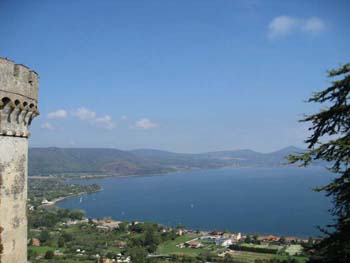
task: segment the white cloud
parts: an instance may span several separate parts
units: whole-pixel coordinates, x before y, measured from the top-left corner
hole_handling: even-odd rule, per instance
[[[320,19],[316,17],[312,17],[310,18],[305,20],[302,28],[304,29],[302,30],[313,33],[318,33],[324,31],[326,28],[326,26],[324,22]]]
[[[43,129],[51,130],[51,131],[55,130],[55,128],[51,123],[47,122],[46,122],[42,124],[41,127]]]
[[[80,119],[80,120],[88,122],[91,125],[95,126],[99,128],[108,129],[112,129],[116,127],[116,123],[115,123],[110,115],[106,115],[101,117],[97,116],[96,112],[93,111],[85,107],[81,107],[71,113],[76,117]]]
[[[92,120],[96,117],[96,113],[84,107],[81,107],[77,109],[73,114],[73,115],[77,117],[81,120]]]
[[[145,130],[150,129],[157,127],[157,124],[153,122],[147,118],[142,118],[144,119],[141,119],[137,121],[136,120],[135,126],[136,128],[145,129]]]
[[[67,117],[68,116],[68,112],[65,110],[61,109],[53,112],[48,113],[47,116],[48,119],[63,119]]]
[[[325,24],[320,18],[316,17],[312,17],[304,19],[295,17],[288,16],[282,15],[284,16],[279,16],[275,18],[269,23],[268,28],[268,38],[274,38],[283,37],[291,34],[295,32],[300,32],[302,31],[308,33],[318,33],[324,31],[326,28]]]
[[[275,18],[270,22],[270,23],[268,27],[269,32],[268,37],[272,38],[280,36],[284,36],[290,33],[297,28],[298,22],[299,21],[295,18],[287,16],[280,16]]]
[[[116,127],[116,123],[114,123],[112,119],[109,115],[105,115],[104,117],[95,118],[93,121],[94,124],[99,127],[106,129],[112,129]]]
[[[128,119],[126,115],[122,115],[124,116],[121,116],[121,120],[125,120],[124,121]]]

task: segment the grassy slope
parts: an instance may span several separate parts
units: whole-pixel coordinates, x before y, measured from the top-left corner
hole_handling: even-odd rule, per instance
[[[205,248],[198,249],[184,248],[180,248],[175,245],[186,242],[198,236],[192,234],[188,234],[183,236],[179,237],[174,240],[163,243],[158,247],[157,253],[162,254],[186,254],[190,256],[196,256],[201,253],[208,252],[209,250]],[[241,252],[235,252],[234,259],[238,260],[243,262],[252,263],[257,259],[270,259],[275,258],[283,260],[288,258],[288,256],[283,256],[279,255],[262,253],[248,252],[243,251]],[[307,257],[292,257],[301,263],[306,262]]]
[[[249,252],[241,251],[243,252],[236,252],[236,254],[232,257],[235,259],[239,261],[250,263],[254,263],[256,259],[269,259],[276,258],[282,260],[289,258],[287,257],[289,256],[285,256],[270,254],[261,253]],[[305,257],[292,257],[295,259],[299,262],[302,263],[306,262],[307,258]]]
[[[168,241],[163,243],[159,245],[157,252],[157,253],[162,254],[186,254],[194,256],[207,251],[206,249],[201,249],[181,248],[177,247],[178,244],[186,242],[193,239],[197,237],[197,235],[191,234],[188,234],[178,237],[174,240]]]

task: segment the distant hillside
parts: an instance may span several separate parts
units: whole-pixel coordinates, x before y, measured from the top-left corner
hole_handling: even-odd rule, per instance
[[[209,169],[229,166],[238,167],[271,167],[283,165],[286,162],[284,157],[291,153],[302,152],[302,150],[294,147],[290,147],[271,153],[260,153],[250,150],[223,151],[198,154],[186,154],[148,149],[141,149],[129,151],[123,151],[115,149],[91,148],[52,148],[30,148],[29,153],[29,175],[44,175],[62,173],[99,173],[117,175],[129,175],[165,173],[179,170],[198,169]]]
[[[29,175],[44,175],[56,173],[93,173],[122,174],[148,174],[168,172],[171,171],[169,168],[163,167],[138,157],[128,152],[115,149],[104,149],[66,148],[30,148],[29,153]]]
[[[301,153],[305,150],[292,146],[273,152],[269,153],[261,153],[250,150],[221,151],[217,152],[213,152],[204,154],[210,158],[220,159],[229,161],[230,159],[233,166],[240,167],[274,167],[288,164],[287,163],[286,156],[293,154]]]

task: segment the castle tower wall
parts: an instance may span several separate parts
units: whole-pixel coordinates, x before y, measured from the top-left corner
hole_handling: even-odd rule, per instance
[[[38,80],[38,75],[33,71],[22,65],[16,64],[6,59],[0,58],[0,263],[22,263],[27,262],[27,168],[29,127],[33,118],[38,115],[37,106]]]

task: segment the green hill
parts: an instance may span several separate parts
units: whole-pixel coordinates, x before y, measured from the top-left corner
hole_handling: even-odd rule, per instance
[[[286,162],[284,158],[288,154],[303,151],[294,147],[289,147],[273,153],[260,153],[250,150],[223,151],[198,154],[185,154],[149,149],[141,149],[129,151],[123,151],[115,149],[99,148],[52,148],[30,148],[29,153],[29,175],[43,175],[65,173],[94,173],[118,175],[131,175],[164,173],[181,170],[196,169],[209,169],[229,166],[238,167],[271,167],[283,165]]]

